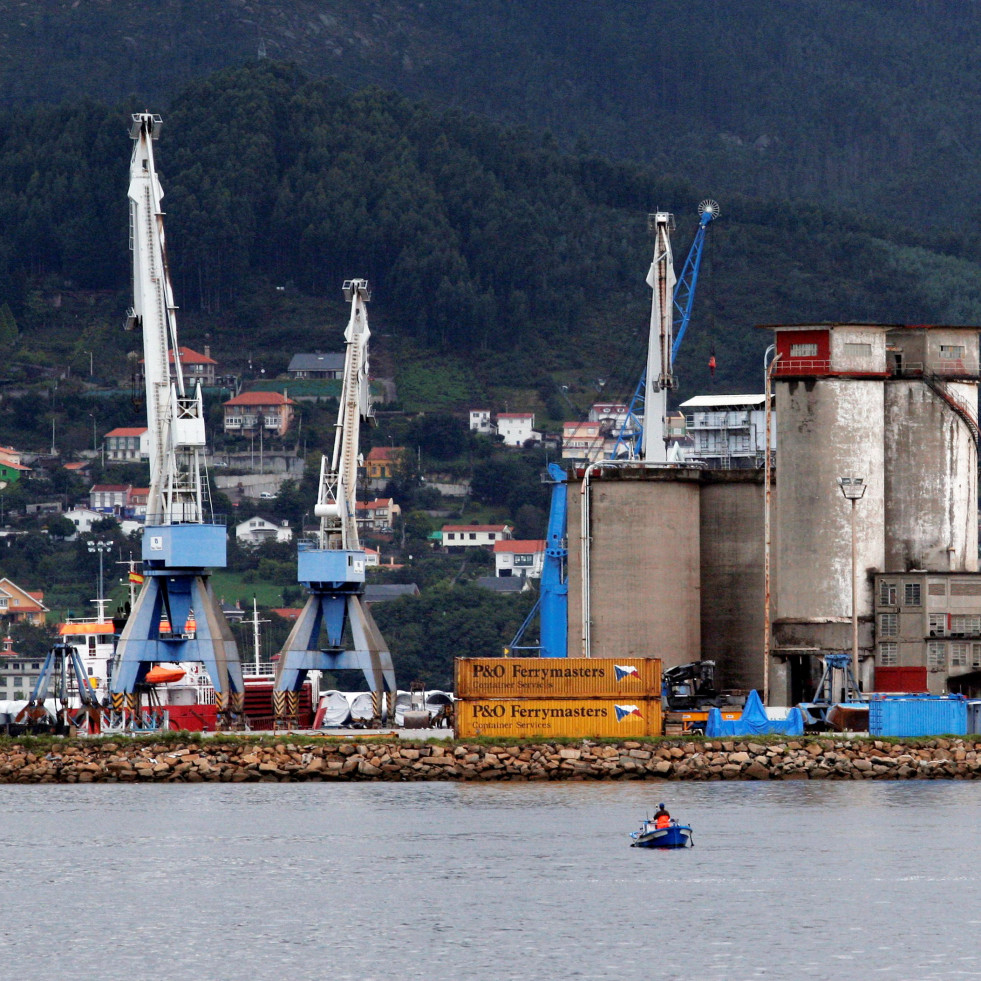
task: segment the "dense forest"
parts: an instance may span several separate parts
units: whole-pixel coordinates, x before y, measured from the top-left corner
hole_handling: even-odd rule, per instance
[[[612,398],[628,394],[644,363],[650,293],[643,281],[651,258],[646,216],[655,207],[677,214],[676,263],[679,267],[694,231],[702,189],[650,166],[611,162],[587,152],[565,153],[552,141],[455,111],[443,112],[374,88],[354,93],[334,82],[308,79],[298,69],[265,61],[193,82],[174,98],[156,150],[165,190],[171,266],[189,344],[210,342],[233,371],[262,357],[274,368],[324,334],[323,316],[343,322],[339,283],[355,275],[369,278],[375,290],[373,321],[379,351],[398,352],[393,371],[413,369],[421,351],[463,364],[472,383],[460,386],[454,409],[501,386],[549,393],[562,370],[577,370]],[[807,204],[733,196],[722,201],[723,216],[711,229],[693,321],[678,363],[684,393],[756,389],[767,336],[756,323],[851,319],[905,322],[981,321],[981,275],[973,230],[925,231]],[[105,374],[124,379],[135,339],[120,332],[128,288],[126,173],[129,156],[126,109],[86,102],[0,112],[0,351],[12,365],[64,365],[95,347]],[[62,307],[46,302],[52,291],[84,292],[89,302]],[[711,377],[705,365],[714,350],[719,370]]]
[[[606,158],[641,161],[727,199],[735,195],[805,199],[942,227],[976,219],[979,211],[978,111],[981,81],[974,68],[981,54],[981,7],[970,0],[749,0],[731,4],[710,0],[540,0],[532,5],[499,0],[159,0],[151,4],[130,0],[0,0],[0,100],[9,105],[30,106],[86,97],[114,105],[134,95],[141,107],[165,111],[188,82],[262,56],[299,65],[312,78],[337,78],[350,92],[374,84],[438,107],[472,112],[538,133],[550,130],[563,147],[586,149]]]

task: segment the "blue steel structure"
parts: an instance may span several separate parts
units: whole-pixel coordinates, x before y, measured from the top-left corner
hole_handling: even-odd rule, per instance
[[[568,553],[566,532],[567,512],[567,476],[564,469],[552,462],[543,481],[552,484],[544,563],[538,599],[516,633],[505,653],[509,654],[514,651],[538,651],[540,657],[567,657],[568,603],[567,562]],[[520,645],[520,641],[536,614],[539,614],[540,641],[538,645]]]
[[[54,696],[60,703],[58,722],[66,726],[70,721],[79,724],[87,717],[91,732],[98,732],[100,728],[101,708],[89,682],[88,674],[75,647],[67,644],[58,644],[49,649],[27,704],[17,716],[17,721],[41,722],[48,715],[45,703],[49,688],[54,681]],[[69,674],[73,675],[81,707],[74,711],[69,709],[70,697]]]
[[[223,725],[238,724],[244,708],[244,686],[236,643],[208,581],[209,570],[226,565],[226,528],[205,515],[210,509],[202,459],[205,446],[204,410],[200,384],[191,395],[185,392],[163,226],[162,191],[154,166],[153,143],[158,137],[162,119],[155,114],[134,114],[130,135],[134,142],[129,188],[134,299],[128,326],[142,332],[147,416],[150,439],[150,484],[142,547],[144,584],[122,631],[112,665],[110,684],[111,707],[115,714],[137,712],[139,690],[154,663],[202,662],[215,690],[219,722]]]
[[[396,684],[390,652],[364,601],[366,555],[359,542],[356,515],[356,500],[360,422],[371,418],[367,347],[369,335],[366,305],[371,296],[366,280],[351,280],[344,283],[344,294],[352,309],[345,333],[346,348],[344,376],[336,426],[334,450],[329,466],[326,454],[322,459],[320,485],[314,515],[320,518],[320,529],[315,540],[298,543],[298,581],[311,592],[281,652],[274,681],[273,706],[278,723],[289,724],[298,717],[298,694],[310,670],[329,671],[352,669],[362,670],[372,693],[374,721],[393,720]],[[353,648],[344,649],[345,631],[349,627]],[[387,706],[381,703],[387,693]]]
[[[671,348],[671,360],[673,364],[690,321],[708,225],[721,213],[716,201],[707,198],[699,204],[699,225],[680,277],[677,281],[673,294],[674,316],[673,342]],[[641,377],[629,404],[626,418],[621,428],[611,458],[638,459],[640,455],[644,429],[646,370]],[[666,375],[671,375],[670,366]]]

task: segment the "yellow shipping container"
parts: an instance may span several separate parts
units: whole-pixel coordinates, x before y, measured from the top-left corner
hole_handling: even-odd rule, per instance
[[[454,705],[456,737],[464,739],[482,736],[509,738],[630,738],[661,735],[662,724],[660,702],[655,699],[460,699]]]
[[[457,658],[455,664],[455,694],[461,698],[582,698],[648,698],[660,696],[661,676],[661,660],[657,658]]]

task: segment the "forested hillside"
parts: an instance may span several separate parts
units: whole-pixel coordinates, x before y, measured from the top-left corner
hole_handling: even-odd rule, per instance
[[[708,189],[665,176],[655,167],[611,162],[587,153],[564,154],[552,140],[510,130],[457,111],[444,113],[376,89],[357,93],[266,61],[193,83],[173,100],[156,151],[164,183],[172,270],[189,344],[208,338],[233,370],[255,356],[282,368],[285,355],[321,334],[323,297],[341,320],[339,285],[346,278],[365,275],[375,286],[374,320],[380,349],[427,350],[462,360],[477,387],[460,393],[459,408],[482,386],[533,387],[546,394],[555,372],[571,369],[605,381],[608,397],[629,391],[643,366],[650,294],[643,281],[651,256],[645,216],[657,207],[675,212],[678,267],[695,228],[697,202]],[[757,388],[766,334],[753,329],[757,323],[806,320],[981,321],[981,283],[973,230],[928,233],[809,205],[732,196],[722,200],[723,216],[711,229],[695,315],[679,364],[686,392]],[[125,375],[125,354],[135,343],[118,329],[128,302],[126,171],[130,149],[126,125],[135,103],[111,108],[87,102],[0,112],[0,311],[0,351],[14,364],[61,364],[96,345],[107,374]],[[45,291],[67,287],[97,292],[98,302],[68,315],[45,302]],[[713,349],[720,367],[712,379],[705,365]]]
[[[970,0],[668,0],[543,0],[528,4],[504,0],[207,0],[30,0],[0,0],[0,97],[6,104],[29,105],[88,97],[113,104],[135,94],[142,107],[163,111],[189,81],[260,57],[294,62],[314,77],[337,77],[350,92],[371,83],[446,108],[459,108],[538,132],[549,129],[566,149],[581,146],[604,157],[647,162],[662,175],[676,175],[725,198],[734,194],[805,199],[941,226],[975,219],[979,211],[979,163],[973,151],[979,136],[981,7]]]

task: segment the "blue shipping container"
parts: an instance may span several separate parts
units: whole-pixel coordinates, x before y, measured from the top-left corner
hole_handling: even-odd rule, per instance
[[[875,698],[869,702],[869,733],[878,736],[907,737],[942,735],[966,735],[968,730],[967,703],[963,696],[919,696],[921,697]]]

